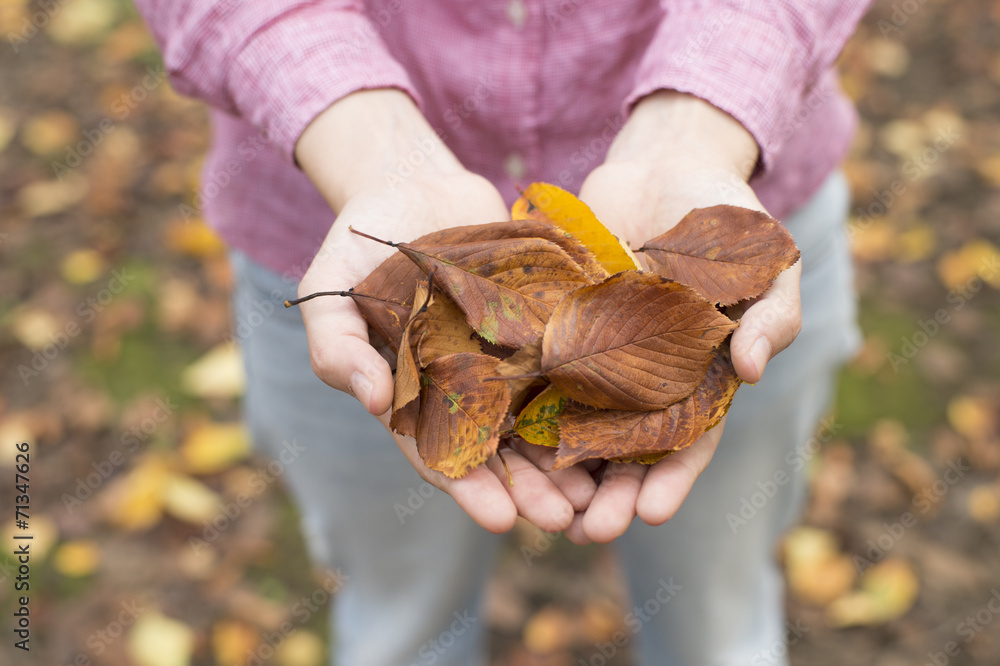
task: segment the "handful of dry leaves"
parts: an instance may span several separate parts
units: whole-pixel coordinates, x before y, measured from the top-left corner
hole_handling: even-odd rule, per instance
[[[738,325],[718,308],[762,295],[777,275],[798,260],[799,253],[790,235],[777,221],[758,211],[724,205],[691,211],[678,225],[641,248],[654,272],[643,272],[632,253],[599,222],[587,206],[559,187],[535,182],[512,207],[512,221],[446,229],[407,243],[387,243],[400,250],[349,292],[322,292],[352,297],[371,328],[397,353],[392,427],[397,433],[414,436],[425,465],[457,479],[495,455],[503,438],[520,437],[534,444],[557,446],[557,469],[593,458],[650,463],[687,446],[722,419],[740,383],[729,357],[727,338]]]

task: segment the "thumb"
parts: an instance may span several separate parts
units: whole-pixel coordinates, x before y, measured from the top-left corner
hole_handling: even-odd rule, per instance
[[[350,297],[331,297],[323,299],[317,299],[301,305],[308,341],[312,369],[321,380],[334,388],[354,395],[371,414],[378,415],[383,414],[392,406],[393,384],[392,373],[388,363],[369,343],[367,324]]]
[[[801,329],[801,309],[800,294],[801,260],[779,275],[769,289],[746,309],[738,327],[731,340],[731,348],[733,364],[741,379],[753,385],[759,381],[769,360],[790,345]]]

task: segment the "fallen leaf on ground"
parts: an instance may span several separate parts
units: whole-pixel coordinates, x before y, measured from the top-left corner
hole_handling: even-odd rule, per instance
[[[878,625],[897,619],[910,610],[916,600],[920,586],[916,571],[908,561],[897,558],[876,563],[866,571],[861,582],[861,589],[847,594],[835,600],[827,609],[827,619],[832,626],[839,628],[862,625]]]
[[[189,666],[195,645],[195,633],[186,623],[165,616],[154,610],[144,611],[137,619],[128,634],[127,645],[128,653],[138,666]]]

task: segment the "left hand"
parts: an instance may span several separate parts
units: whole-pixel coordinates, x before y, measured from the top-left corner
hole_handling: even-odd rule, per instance
[[[766,212],[746,182],[757,161],[757,144],[751,135],[732,117],[696,97],[663,90],[641,100],[609,150],[607,160],[586,178],[579,197],[589,205],[602,222],[636,249],[675,225],[692,209],[727,203]],[[633,463],[607,463],[597,491],[585,512],[577,516],[567,534],[574,542],[609,542],[623,534],[636,515],[650,525],[659,525],[674,515],[713,456],[725,426],[724,421],[704,434],[692,445],[650,466]],[[799,290],[801,266],[799,262],[779,275],[769,290],[757,299],[745,303],[740,325],[731,338],[733,365],[743,381],[752,384],[760,380],[767,362],[791,343],[799,332],[801,321]]]

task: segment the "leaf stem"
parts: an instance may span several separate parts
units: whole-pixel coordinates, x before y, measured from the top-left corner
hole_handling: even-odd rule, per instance
[[[316,292],[297,299],[283,301],[286,308],[294,306],[321,296],[336,296],[358,298],[365,298],[385,303],[401,304],[396,302],[370,295],[356,292],[352,289],[339,291],[326,291]]]
[[[320,292],[316,292],[303,297],[291,300],[285,300],[283,305],[287,308],[294,306],[321,296],[346,296],[348,297],[357,295],[359,294],[354,294],[350,291],[322,291]]]
[[[352,227],[349,227],[349,231],[354,234],[373,241],[392,247],[397,247],[398,243],[393,242],[384,240],[378,238],[360,231]]]

